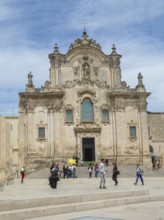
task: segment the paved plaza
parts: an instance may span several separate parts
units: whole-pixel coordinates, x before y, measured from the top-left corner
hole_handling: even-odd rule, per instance
[[[138,192],[142,190],[149,191],[149,195],[153,198],[150,202],[138,202],[133,204],[114,206],[109,207],[105,208],[99,208],[82,211],[66,213],[59,214],[34,218],[22,218],[20,219],[43,220],[102,220],[139,220],[164,220],[164,180],[163,169],[156,171],[151,172],[151,169],[146,170],[145,177],[145,184],[143,187],[139,181],[137,187],[133,184],[135,180],[135,168],[131,167],[127,168],[122,167],[120,170],[121,174],[119,178],[119,183],[116,187],[111,178],[111,168],[108,168],[107,179],[106,183],[107,189],[99,189],[99,185],[100,179],[94,177],[90,179],[86,176],[88,176],[87,168],[79,168],[81,177],[74,179],[61,179],[58,183],[58,189],[51,189],[48,184],[48,178],[49,172],[47,168],[41,171],[31,174],[25,178],[25,182],[22,184],[20,183],[20,179],[16,179],[14,184],[5,187],[4,191],[0,192],[0,203],[6,200],[15,202],[22,199],[25,200],[40,198],[52,198],[56,197],[59,198],[62,196],[68,196],[68,197],[73,195],[78,197],[82,195],[97,194],[118,193],[133,191],[138,191]],[[11,220],[16,220],[18,219],[11,218]],[[80,204],[83,206],[83,203]]]

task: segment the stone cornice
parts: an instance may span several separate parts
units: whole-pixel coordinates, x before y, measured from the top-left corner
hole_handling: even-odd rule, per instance
[[[34,93],[36,92],[32,93],[27,92],[29,93],[19,93],[19,95],[23,98],[29,98],[33,99],[40,98],[49,98],[47,99],[52,98],[62,98],[65,94],[66,93],[62,91],[59,91],[55,92],[41,93]]]
[[[146,92],[125,92],[127,93],[119,92],[109,92],[106,94],[110,97],[109,98],[113,99],[114,98],[127,98],[125,99],[129,98],[132,99],[136,98],[134,99],[139,98],[146,98],[152,93]]]

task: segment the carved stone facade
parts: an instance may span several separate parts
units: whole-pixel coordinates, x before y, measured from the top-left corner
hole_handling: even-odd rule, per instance
[[[94,40],[89,38],[85,31],[81,38],[74,41],[66,54],[61,54],[56,43],[53,54],[49,54],[50,64],[50,80],[45,82],[44,86],[40,88],[35,88],[32,79],[32,73],[28,73],[28,82],[25,92],[19,94],[19,151],[20,165],[25,165],[31,169],[36,169],[46,165],[54,160],[63,161],[73,156],[77,156],[84,161],[99,161],[101,157],[120,163],[134,164],[137,160],[144,164],[150,159],[147,114],[147,98],[150,94],[146,90],[143,84],[141,72],[138,75],[138,84],[135,89],[127,86],[126,82],[121,80],[121,73],[120,64],[121,56],[117,52],[114,44],[111,52],[108,56],[102,51],[100,45]]]

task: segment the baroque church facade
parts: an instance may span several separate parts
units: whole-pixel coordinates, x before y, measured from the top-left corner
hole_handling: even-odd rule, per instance
[[[64,161],[75,156],[84,161],[98,161],[102,158],[124,164],[134,164],[138,161],[143,164],[150,163],[150,132],[148,128],[147,97],[151,94],[145,90],[143,83],[143,77],[140,72],[137,77],[138,83],[135,88],[131,88],[122,80],[120,64],[121,56],[117,52],[114,44],[110,54],[106,55],[101,49],[100,45],[94,40],[89,38],[86,32],[83,32],[82,38],[76,40],[71,44],[67,53],[62,55],[59,51],[56,43],[53,53],[49,54],[50,64],[50,72],[49,80],[45,82],[41,88],[35,88],[33,81],[33,76],[31,72],[28,75],[28,81],[25,92],[19,93],[19,155],[20,163],[31,169],[35,169],[48,164],[52,161]]]

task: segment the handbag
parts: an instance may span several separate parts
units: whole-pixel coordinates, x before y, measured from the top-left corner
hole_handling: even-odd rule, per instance
[[[118,169],[117,171],[117,175],[120,175],[120,171]]]

